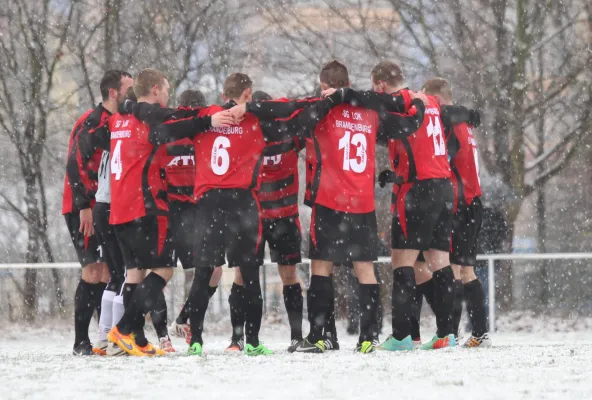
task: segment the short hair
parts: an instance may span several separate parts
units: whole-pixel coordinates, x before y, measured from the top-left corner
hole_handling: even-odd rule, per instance
[[[100,82],[100,90],[103,101],[109,99],[109,90],[114,89],[118,91],[121,89],[121,79],[124,77],[133,77],[127,72],[113,69],[106,71],[102,78]]]
[[[347,87],[349,84],[349,77],[347,67],[343,64],[336,60],[333,60],[324,65],[320,72],[320,82],[328,85],[329,87],[339,89],[337,88]]]
[[[448,81],[444,78],[436,77],[425,82],[422,89],[426,94],[433,95],[439,95],[443,100],[452,102],[452,89]]]
[[[403,82],[404,78],[401,67],[400,66],[390,61],[382,61],[373,68],[371,72],[371,76],[374,84],[381,80],[391,86],[398,86]]]
[[[163,85],[166,77],[161,71],[154,69],[149,68],[141,71],[137,76],[134,81],[134,91],[137,97],[141,97],[149,95],[152,89],[156,85]]]
[[[267,101],[272,100],[272,97],[267,93],[263,91],[257,91],[252,94],[252,101],[258,102],[263,101]]]
[[[129,87],[125,95],[125,98],[126,100],[137,101],[137,97],[135,94],[133,87]]]
[[[223,85],[223,92],[224,96],[228,99],[236,99],[240,97],[246,89],[252,88],[252,82],[248,75],[241,73],[233,73],[227,77]]]
[[[206,102],[205,97],[201,91],[191,89],[187,89],[181,93],[178,99],[178,105],[186,107],[206,107]]]

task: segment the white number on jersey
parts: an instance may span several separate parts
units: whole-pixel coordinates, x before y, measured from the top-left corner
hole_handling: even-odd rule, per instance
[[[121,159],[121,148],[122,140],[118,140],[116,144],[115,148],[111,157],[111,173],[116,175],[115,176],[115,180],[120,180],[121,178],[122,171],[123,171]]]
[[[366,152],[367,148],[367,140],[365,135],[361,133],[354,133],[353,138],[350,131],[345,131],[345,135],[339,140],[339,150],[344,149],[343,166],[343,170],[349,171],[350,169],[354,172],[361,173],[366,169],[367,161],[367,156]],[[356,156],[350,159],[350,144],[356,147]]]
[[[220,136],[215,139],[212,149],[211,160],[211,167],[213,172],[217,175],[224,175],[228,171],[230,162],[229,154],[226,149],[230,147],[230,140],[224,136]]]
[[[428,137],[432,137],[434,146],[434,154],[437,156],[441,156],[446,154],[446,150],[444,138],[439,118],[432,119],[432,116],[429,116],[429,123],[427,129]]]

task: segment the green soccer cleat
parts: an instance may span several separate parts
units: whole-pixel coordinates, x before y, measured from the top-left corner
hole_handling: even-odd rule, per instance
[[[190,356],[201,356],[203,352],[203,348],[201,344],[197,343],[193,343],[188,349],[187,354]]]
[[[355,349],[355,352],[363,353],[364,354],[371,353],[375,351],[375,344],[371,341],[365,341],[363,342],[358,344]]]
[[[377,348],[378,350],[391,351],[409,351],[414,349],[413,342],[410,335],[408,336],[399,341],[399,340],[395,339],[391,334],[384,343],[380,344]]]
[[[450,334],[442,338],[437,337],[439,336],[434,336],[430,342],[426,343],[421,346],[421,350],[432,350],[445,348],[452,347],[456,347],[456,339],[454,334]]]
[[[245,346],[245,354],[248,356],[271,355],[274,352],[267,348],[261,343],[256,347],[252,346],[252,345],[247,343]]]

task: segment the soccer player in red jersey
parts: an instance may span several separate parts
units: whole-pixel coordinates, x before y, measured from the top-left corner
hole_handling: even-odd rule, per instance
[[[492,346],[487,333],[484,290],[474,271],[476,260],[477,242],[482,223],[483,209],[480,198],[481,194],[477,145],[471,129],[479,126],[480,120],[479,113],[473,111],[469,122],[448,125],[445,133],[452,171],[451,179],[454,190],[454,201],[452,231],[452,243],[450,257],[455,276],[457,280],[457,298],[460,307],[455,307],[454,324],[455,333],[457,334],[462,310],[462,292],[467,302],[467,308],[473,329],[472,335],[464,345],[471,348]],[[424,84],[422,91],[437,98],[441,105],[452,105],[452,90],[448,81],[442,78],[433,78]]]
[[[412,350],[411,323],[415,308],[416,286],[413,266],[422,250],[433,272],[433,294],[438,330],[437,335],[421,348],[432,349],[456,345],[453,327],[454,277],[449,259],[450,237],[452,221],[453,192],[450,180],[451,172],[444,135],[443,117],[448,121],[456,122],[466,118],[469,113],[464,107],[457,108],[451,107],[441,108],[435,97],[427,96],[426,111],[422,125],[416,133],[398,142],[389,142],[389,152],[392,167],[400,185],[394,188],[393,201],[392,248],[393,280],[392,313],[393,334],[379,348],[386,350]],[[394,94],[378,95],[386,102],[390,102],[393,109],[409,103],[407,89],[399,90],[403,79],[400,68],[395,63],[383,62],[375,67],[371,74],[374,91],[384,91],[388,87]]]
[[[237,125],[220,129],[214,128],[203,134],[196,136],[193,141],[196,164],[196,177],[194,195],[197,201],[195,218],[202,222],[198,228],[196,248],[199,279],[200,285],[192,294],[190,315],[192,336],[189,355],[201,355],[203,350],[203,321],[208,304],[207,287],[214,267],[224,264],[227,257],[228,265],[239,266],[244,283],[243,294],[243,304],[246,326],[245,333],[246,339],[245,354],[254,356],[272,353],[258,339],[262,315],[262,302],[259,278],[259,267],[262,262],[260,252],[262,227],[259,216],[260,205],[256,194],[261,184],[261,166],[264,160],[264,148],[272,142],[282,142],[306,132],[328,113],[332,107],[341,100],[341,92],[307,107],[291,118],[273,123],[260,123],[255,115],[246,111],[246,104],[251,98],[252,82],[246,74],[236,73],[229,76],[224,83],[224,97],[227,101],[224,106],[211,106],[202,110],[201,115],[209,115],[233,107],[235,120],[242,121]]]
[[[307,140],[307,153],[315,154],[312,164],[314,169],[310,198],[306,201],[312,204],[310,257],[312,274],[308,297],[310,333],[301,346],[295,350],[301,352],[321,353],[326,350],[322,332],[330,312],[333,262],[351,260],[360,283],[361,332],[356,351],[366,353],[374,351],[377,332],[379,290],[372,262],[377,259],[378,239],[374,197],[375,163],[375,148],[378,134],[393,138],[404,137],[412,133],[423,119],[423,102],[414,99],[411,112],[405,115],[372,110],[348,104],[342,104],[332,110],[310,133],[312,140]],[[336,60],[324,65],[320,75],[321,88],[329,93],[350,86],[347,68]],[[253,112],[263,114],[263,108],[260,104]],[[355,98],[363,105],[366,97],[362,95]],[[345,100],[347,101],[352,91],[346,91]]]
[[[92,209],[95,203],[95,193],[97,189],[98,172],[102,151],[98,150],[90,152],[87,157],[80,150],[80,144],[87,141],[92,129],[104,123],[117,109],[118,105],[123,99],[127,90],[133,83],[131,75],[126,72],[115,70],[108,70],[100,81],[100,89],[103,101],[96,107],[86,112],[76,123],[70,135],[66,173],[64,187],[62,212],[64,216],[82,268],[82,275],[76,290],[75,299],[75,342],[73,348],[73,355],[93,355],[93,349],[88,336],[88,330],[95,308],[100,312],[101,301],[105,287],[104,278],[105,263],[100,262],[99,242],[94,231]],[[121,272],[110,263],[111,274],[114,281],[120,278]]]
[[[127,283],[138,285],[130,298],[123,316],[117,325],[108,333],[108,339],[130,354],[140,356],[165,354],[161,350],[154,348],[146,339],[143,333],[144,315],[154,310],[155,304],[164,287],[173,274],[174,261],[168,216],[168,202],[166,196],[166,182],[160,177],[165,147],[158,146],[205,131],[213,126],[221,127],[229,125],[234,121],[230,113],[221,113],[210,116],[176,119],[171,119],[171,110],[163,108],[168,100],[169,83],[162,72],[147,68],[137,76],[134,83],[134,91],[138,98],[138,103],[126,103],[122,109],[108,120],[107,125],[94,132],[100,147],[106,147],[105,142],[110,142],[111,195],[112,199],[110,219],[122,250],[127,270]],[[151,273],[144,278],[145,269],[150,269]]]

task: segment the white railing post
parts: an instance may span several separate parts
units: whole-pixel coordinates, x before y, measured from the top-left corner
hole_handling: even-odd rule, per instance
[[[496,328],[495,319],[495,262],[493,258],[488,258],[488,288],[489,310],[489,328],[490,332],[494,333]]]

